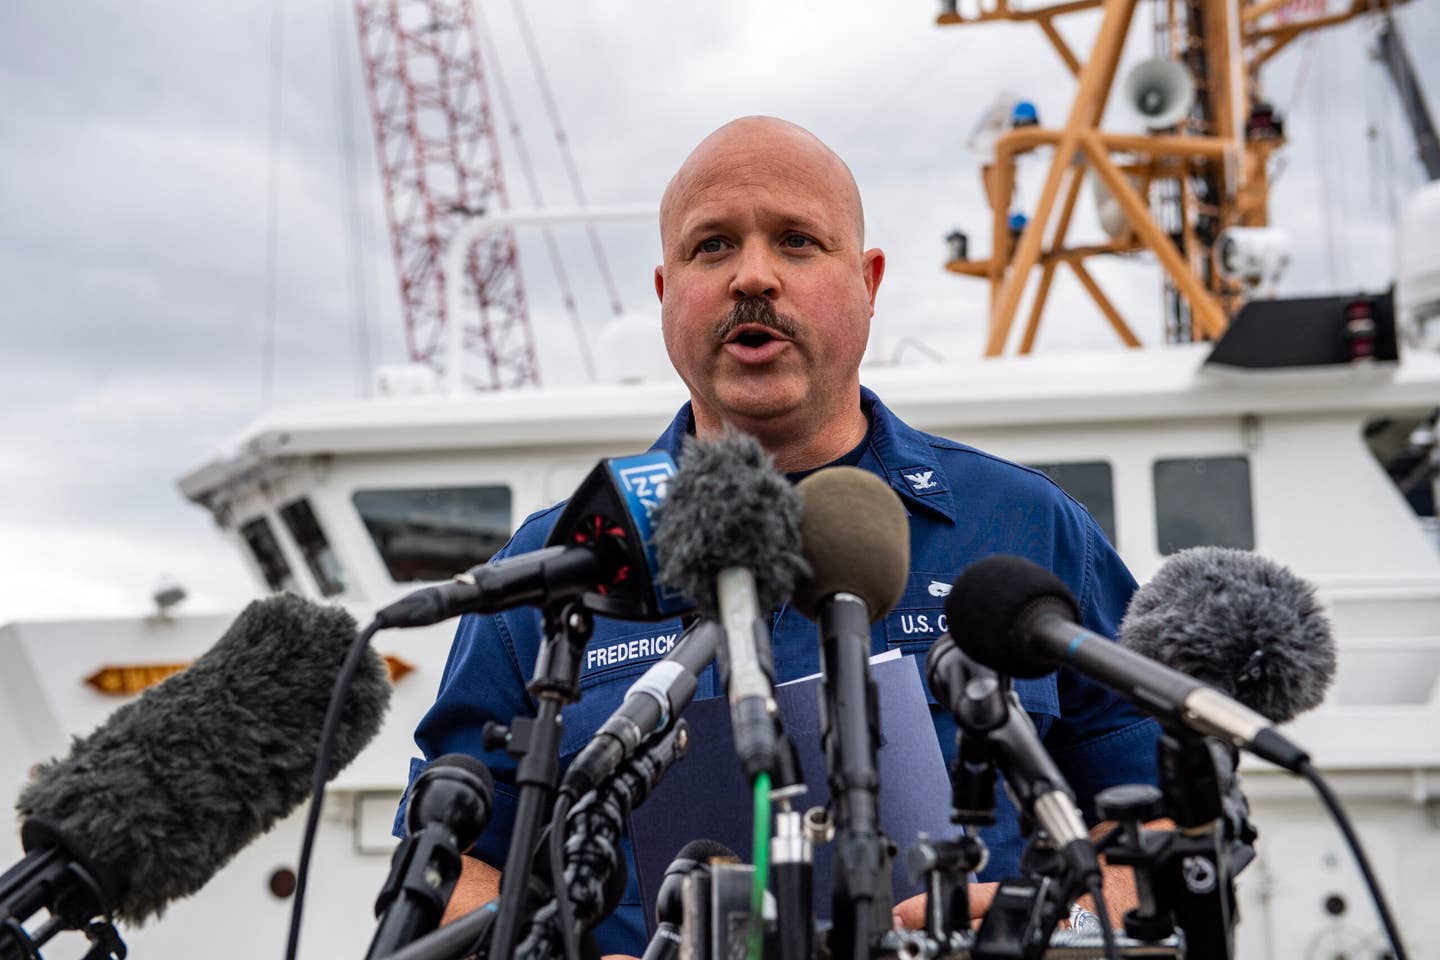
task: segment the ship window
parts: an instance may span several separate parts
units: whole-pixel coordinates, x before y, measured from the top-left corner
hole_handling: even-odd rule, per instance
[[[296,584],[291,570],[269,523],[264,516],[259,516],[240,527],[240,533],[270,590],[275,592],[296,590]]]
[[[1111,463],[1103,461],[1086,462],[1032,463],[1027,465],[1044,473],[1068,494],[1084,506],[1095,520],[1112,545],[1117,541],[1113,477]]]
[[[510,535],[511,491],[507,486],[470,486],[464,487],[363,490],[355,492],[353,501],[393,580],[398,582],[442,580],[487,560],[504,545]]]
[[[323,531],[319,524],[308,498],[301,498],[282,507],[279,511],[280,516],[300,550],[322,594],[327,597],[342,593],[346,587],[342,568]]]
[[[1249,463],[1244,456],[1227,456],[1156,460],[1153,467],[1157,528],[1157,548],[1163,556],[1194,546],[1211,545],[1249,550],[1255,546]]]
[[[1369,420],[1365,425],[1363,435],[1368,448],[1418,517],[1430,518],[1432,530],[1437,512],[1435,480],[1440,477],[1440,458],[1437,454],[1437,437],[1440,433],[1440,408],[1421,416],[1388,416]]]

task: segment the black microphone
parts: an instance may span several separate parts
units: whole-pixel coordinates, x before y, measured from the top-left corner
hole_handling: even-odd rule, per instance
[[[478,565],[445,583],[416,590],[378,611],[375,618],[387,627],[412,627],[429,625],[467,613],[492,613],[524,605],[543,605],[584,591],[600,581],[607,566],[613,566],[616,559],[613,554],[603,559],[596,547],[585,545],[572,547],[560,546],[548,547]]]
[[[494,613],[522,605],[543,606],[581,595],[587,610],[616,619],[649,621],[669,618],[690,608],[689,600],[656,584],[651,514],[663,499],[676,469],[668,454],[658,450],[644,454],[601,461],[581,484],[560,515],[544,548],[478,565],[446,583],[419,589],[382,609],[375,617],[385,627],[420,627],[466,613]]]
[[[810,475],[797,486],[803,501],[802,536],[811,575],[798,585],[793,601],[797,609],[817,621],[821,652],[824,742],[832,804],[836,813],[834,912],[836,926],[830,949],[836,957],[869,957],[872,939],[889,927],[892,902],[888,844],[881,831],[878,813],[878,702],[869,669],[871,623],[882,618],[902,597],[909,567],[909,527],[906,511],[897,494],[879,477],[854,467],[832,467]]]
[[[22,791],[17,802],[26,857],[6,878],[44,860],[72,864],[96,880],[103,912],[136,925],[160,914],[169,903],[196,892],[241,849],[295,809],[310,794],[319,740],[334,681],[357,635],[354,620],[341,608],[320,606],[290,594],[250,603],[216,644],[187,667],[118,709],[94,732],[77,740],[66,758],[49,761]],[[392,691],[382,657],[368,650],[346,700],[328,776],[332,778],[377,734]],[[64,879],[54,891],[63,899],[74,885]],[[0,889],[0,903],[19,903]]]
[[[965,656],[953,638],[946,634],[937,639],[926,655],[926,671],[933,693],[953,713],[965,736],[980,735],[994,748],[995,758],[1016,806],[1043,828],[1082,884],[1101,875],[1096,853],[1076,803],[1074,792],[1041,742],[1033,724],[1006,678]]]
[[[693,598],[700,616],[719,621],[726,631],[721,666],[725,670],[736,752],[749,783],[761,772],[775,773],[779,759],[772,648],[765,615],[789,596],[806,568],[800,553],[800,505],[795,489],[774,468],[772,459],[751,436],[729,429],[715,442],[686,441],[680,468],[655,516],[655,539],[660,581]]]
[[[631,685],[622,702],[570,764],[559,788],[560,793],[575,797],[583,796],[630,758],[645,740],[668,729],[691,701],[697,688],[699,675],[713,658],[724,637],[723,627],[711,620],[700,620],[688,628],[665,657],[654,664]]]
[[[1038,677],[1064,665],[1101,683],[1168,724],[1224,740],[1298,774],[1309,756],[1280,732],[1270,719],[1208,684],[1080,627],[1077,606],[1066,585],[1046,569],[1016,556],[992,556],[971,565],[958,576],[945,606],[951,631],[970,657],[1012,677]],[[1227,552],[1196,564],[1179,553],[1165,566],[1175,565],[1141,604],[1128,632],[1140,646],[1154,649],[1154,637],[1186,636],[1184,649],[1194,652],[1208,648],[1215,663],[1264,662],[1264,669],[1246,687],[1256,703],[1267,703],[1285,718],[1319,696],[1333,668],[1333,639],[1308,585],[1279,566],[1248,554]],[[1298,649],[1332,652],[1287,662],[1284,652]],[[1276,609],[1301,610],[1277,634],[1269,631],[1282,621]],[[1179,605],[1180,595],[1189,595],[1194,602]]]
[[[389,875],[376,899],[375,912],[379,922],[366,956],[379,960],[437,927],[460,876],[462,854],[472,846],[486,827],[493,811],[494,781],[488,769],[477,758],[453,752],[434,759],[414,782],[407,810],[407,837],[396,847]]]
[[[679,851],[666,870],[656,898],[656,930],[645,950],[642,960],[675,960],[680,950],[683,915],[683,885],[686,877],[698,870],[708,870],[711,861],[721,859],[739,863],[739,857],[725,845],[713,840],[699,839],[689,842]]]

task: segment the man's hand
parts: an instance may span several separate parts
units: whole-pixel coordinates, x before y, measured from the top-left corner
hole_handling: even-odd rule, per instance
[[[926,894],[919,894],[900,903],[894,908],[893,916],[900,925],[908,929],[921,929],[925,922],[925,910]],[[984,916],[995,896],[999,884],[992,882],[981,883],[977,882],[968,885],[969,903],[973,922]]]
[[[500,871],[488,864],[471,856],[462,856],[462,871],[441,919],[442,927],[499,896]]]

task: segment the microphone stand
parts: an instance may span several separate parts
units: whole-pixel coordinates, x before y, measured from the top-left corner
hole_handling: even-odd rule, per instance
[[[584,650],[593,630],[593,618],[577,598],[546,608],[544,615],[545,637],[527,690],[538,703],[535,717],[515,717],[509,726],[488,723],[483,734],[487,750],[502,748],[519,759],[514,781],[520,789],[516,818],[502,875],[498,907],[488,953],[489,960],[510,960],[529,890],[534,855],[542,818],[551,801],[559,779],[559,744],[562,731],[561,708],[580,699],[579,677]]]
[[[463,765],[451,755],[441,758],[421,775],[412,789],[407,816],[409,835],[396,847],[389,874],[376,901],[377,927],[365,960],[380,960],[437,927],[461,873],[462,853],[473,845],[489,820],[494,787],[482,765],[467,756]]]
[[[1158,866],[1161,895],[1173,906],[1177,926],[1184,931],[1188,950],[1194,955],[1228,960],[1234,956],[1234,929],[1236,922],[1234,876],[1253,859],[1256,832],[1247,819],[1248,807],[1234,775],[1236,757],[1233,749],[1212,738],[1189,734],[1176,735],[1166,732],[1158,746],[1159,778],[1167,809],[1176,822],[1179,833]]]
[[[835,863],[831,956],[839,960],[869,960],[873,940],[877,941],[890,929],[893,894],[891,867],[894,849],[880,827],[878,812],[878,700],[868,664],[870,628],[869,610],[863,599],[843,591],[821,606],[819,620],[821,651],[824,743],[831,799],[836,812]]]
[[[1055,776],[1028,755],[1023,734],[1034,730],[1011,686],[1010,678],[965,659],[958,689],[952,693],[952,711],[957,723],[956,757],[951,766],[953,819],[970,829],[994,823],[996,770],[1005,771],[1007,784],[1022,813],[1022,828],[1029,837],[1037,822],[1023,812],[1047,801],[1027,794],[1037,782],[1051,782]],[[1037,958],[1042,956],[1071,899],[1086,890],[1083,866],[1057,849],[1059,840],[1042,831],[1025,849],[1020,866],[1021,876],[1004,880],[971,946],[974,957],[984,958]],[[965,874],[983,867],[987,851],[979,838],[968,833],[950,844],[922,845],[912,851],[915,872],[926,875],[927,904],[926,909],[927,932],[942,943],[969,933],[970,916]],[[959,883],[955,872],[964,869]]]
[[[770,847],[770,878],[776,902],[776,923],[778,960],[811,960],[813,953],[814,928],[813,915],[813,844],[804,827],[804,814],[792,808],[792,801],[804,795],[807,789],[802,777],[796,748],[777,716],[775,720],[778,750],[771,797],[775,807]]]
[[[1161,786],[1125,785],[1102,790],[1096,800],[1100,815],[1119,824],[1100,844],[1111,864],[1134,867],[1139,905],[1124,916],[1125,933],[1137,940],[1155,942],[1169,936],[1177,926],[1183,931],[1187,956],[1228,959],[1234,957],[1235,899],[1233,877],[1254,858],[1255,828],[1248,822],[1248,806],[1234,775],[1236,756],[1232,748],[1211,737],[1165,732],[1158,747]],[[1144,829],[1142,823],[1157,818],[1167,812],[1177,823],[1174,831]]]
[[[641,750],[613,774],[580,799],[563,824],[566,834],[563,876],[552,878],[552,885],[565,884],[574,908],[578,934],[588,933],[614,905],[619,895],[607,900],[606,891],[618,872],[622,887],[626,862],[620,844],[628,815],[645,800],[676,761],[682,758],[689,748],[689,723],[680,720],[669,732]],[[517,952],[529,960],[549,960],[563,952],[559,913],[553,901],[538,908],[530,918]]]

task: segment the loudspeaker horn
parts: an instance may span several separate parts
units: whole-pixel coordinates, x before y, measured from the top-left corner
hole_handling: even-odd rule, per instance
[[[1093,200],[1100,225],[1107,235],[1113,240],[1119,241],[1129,230],[1129,223],[1120,205],[1100,177],[1092,173],[1091,178]]]
[[[1124,92],[1126,99],[1143,118],[1147,127],[1153,131],[1173,127],[1189,113],[1194,101],[1194,88],[1188,71],[1178,63],[1164,58],[1154,58],[1142,62],[1130,71],[1125,81]]]

